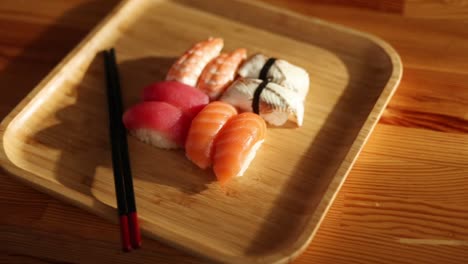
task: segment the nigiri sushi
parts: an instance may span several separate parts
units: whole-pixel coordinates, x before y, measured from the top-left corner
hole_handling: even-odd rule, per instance
[[[197,88],[203,91],[209,96],[211,100],[216,100],[224,91],[235,78],[237,69],[246,57],[247,52],[246,49],[240,48],[230,53],[222,53],[217,57],[210,62],[205,68],[201,74],[197,84]]]
[[[173,64],[168,73],[165,80],[175,80],[186,84],[195,87],[198,79],[203,70],[208,63],[219,54],[222,49],[224,44],[223,39],[219,38],[210,38],[207,40],[196,44],[188,50]]]
[[[123,123],[130,133],[140,140],[144,142],[160,148],[169,149],[182,148],[185,143],[187,133],[190,126],[191,120],[188,116],[183,113],[182,110],[166,102],[157,102],[151,101],[137,104],[126,111],[123,116]]]
[[[201,91],[195,88],[179,82],[175,81],[164,81],[162,82],[157,82],[150,85],[145,88],[144,87],[143,96],[142,95],[144,101],[161,101],[169,103],[181,109],[189,118],[193,118],[204,107],[209,103],[209,99],[207,95]]]
[[[241,77],[267,80],[271,82],[276,83],[297,93],[302,100],[304,100],[309,90],[309,75],[303,68],[296,66],[284,60],[280,59],[269,58],[262,54],[254,54],[239,68],[238,73]]]
[[[209,167],[212,163],[213,143],[218,133],[230,118],[237,114],[236,108],[226,103],[216,101],[207,105],[192,121],[188,134],[185,146],[187,159],[189,159],[202,169]]]
[[[303,122],[304,110],[303,100],[294,92],[275,83],[269,82],[265,82],[259,79],[250,79],[238,78],[226,91],[220,99],[220,100],[228,103],[236,107],[242,112],[254,112],[254,104],[259,103],[256,106],[261,117],[262,117],[269,123],[276,126],[282,126],[289,120],[297,124],[297,126],[301,126]],[[258,96],[258,102],[253,101],[257,90],[261,85],[264,86]]]
[[[216,138],[214,145],[213,167],[215,175],[222,184],[231,178],[238,176],[242,176],[249,166],[263,142],[265,138],[266,130],[266,125],[263,119],[256,114],[247,112],[232,117],[225,125]]]

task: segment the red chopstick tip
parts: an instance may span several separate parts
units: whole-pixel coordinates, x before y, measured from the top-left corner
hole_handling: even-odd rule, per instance
[[[122,250],[125,252],[130,252],[132,249],[131,245],[123,245]]]
[[[119,219],[120,225],[121,237],[122,247],[123,251],[127,252],[132,250],[132,247],[130,242],[129,223],[127,215],[121,215]]]
[[[129,214],[129,218],[130,238],[131,244],[133,248],[140,248],[142,243],[141,239],[140,226],[139,228],[138,216],[136,212],[132,212]]]

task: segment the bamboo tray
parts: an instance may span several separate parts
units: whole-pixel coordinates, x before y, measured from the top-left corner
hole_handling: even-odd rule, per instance
[[[356,158],[369,136],[401,78],[402,68],[399,57],[391,47],[377,38],[339,26],[287,12],[247,0],[225,1],[153,1],[134,0],[123,2],[46,77],[1,123],[1,165],[19,179],[39,189],[113,221],[117,221],[110,158],[103,65],[99,51],[112,46],[117,49],[125,107],[138,102],[142,88],[147,84],[162,79],[175,58],[193,43],[212,36],[225,38],[225,51],[244,46],[250,53],[259,52],[286,59],[307,69],[311,76],[311,89],[307,100],[304,126],[298,129],[270,128],[265,143],[244,177],[233,181],[223,188],[213,181],[213,174],[198,169],[185,158],[183,151],[166,151],[153,148],[129,137],[130,152],[138,210],[144,234],[214,261],[237,263],[280,263],[290,261],[304,250],[312,238]]]

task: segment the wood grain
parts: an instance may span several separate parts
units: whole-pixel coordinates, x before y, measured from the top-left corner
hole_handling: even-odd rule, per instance
[[[406,0],[404,7],[404,16],[407,17],[425,18],[436,19],[452,19],[456,20],[468,18],[468,1],[464,0],[448,0],[444,1],[434,0]]]
[[[370,138],[323,223],[312,244],[295,263],[465,263],[468,258],[465,222],[468,187],[466,154],[468,139],[465,132],[435,131],[430,122],[428,127],[379,124]],[[467,120],[468,75],[466,71],[467,41],[466,18],[453,15],[444,5],[431,11],[422,9],[415,16],[372,12],[367,9],[348,8],[338,5],[317,5],[310,1],[273,0],[275,5],[373,33],[390,42],[402,56],[405,74],[400,87],[389,106],[401,110],[397,119],[406,119],[405,111],[442,115]],[[100,218],[26,187],[2,172],[0,176],[0,206],[4,213],[0,221],[0,240],[3,246],[0,250],[0,263],[92,263],[98,261],[104,263],[205,263],[182,252],[156,242],[145,240],[144,249],[126,256],[118,252],[117,227]],[[0,116],[5,116],[31,88],[45,76],[111,8],[116,2],[79,0],[67,1],[22,1],[0,1],[0,28],[2,35],[0,42],[0,83],[3,88],[0,100]],[[354,214],[364,213],[366,221],[354,221]],[[373,203],[381,206],[378,212],[368,205]],[[430,12],[439,12],[440,16],[432,19]],[[441,220],[454,225],[441,226]],[[364,200],[364,208],[358,200]],[[390,197],[394,202],[388,205]],[[417,3],[433,2],[429,0]]]
[[[402,13],[405,7],[405,0],[376,0],[372,1],[364,0],[314,0],[313,3],[320,5],[331,5],[348,7],[365,9],[376,10],[383,12]],[[307,5],[311,3],[311,1],[305,0],[295,0],[296,4],[303,5]]]

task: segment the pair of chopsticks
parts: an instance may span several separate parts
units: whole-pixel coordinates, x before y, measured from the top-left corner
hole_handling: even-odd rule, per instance
[[[116,61],[115,51],[112,47],[112,49],[104,51],[105,70],[106,74],[108,103],[110,136],[112,156],[112,163],[114,175],[114,180],[119,218],[120,226],[122,247],[124,251],[128,251],[141,247],[141,238],[136,209],[135,197],[133,187],[133,183],[130,165],[126,132],[125,128],[122,121],[123,108],[119,76]]]

